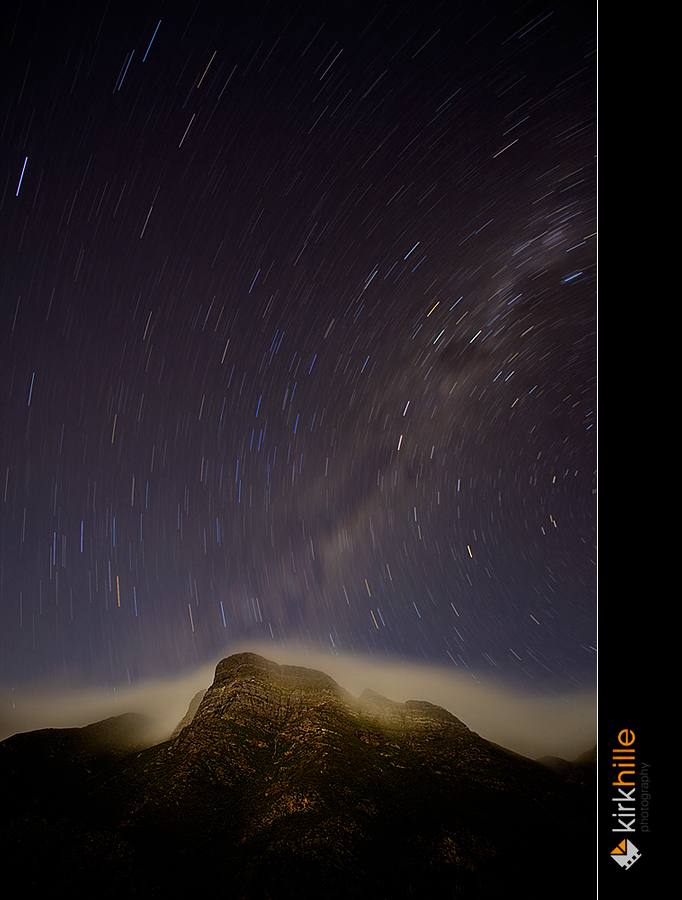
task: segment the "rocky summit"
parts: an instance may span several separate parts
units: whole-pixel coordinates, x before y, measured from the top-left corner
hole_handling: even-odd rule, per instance
[[[7,810],[0,835],[7,871],[17,871],[24,887],[66,897],[173,897],[201,891],[216,897],[249,900],[297,898],[498,898],[521,891],[524,897],[570,897],[596,884],[595,824],[596,768],[594,753],[576,762],[527,759],[483,739],[446,710],[423,701],[393,702],[369,690],[355,699],[321,671],[277,664],[250,652],[221,660],[212,685],[192,702],[190,710],[168,741],[149,747],[144,738],[146,724],[137,717],[122,717],[82,729],[56,729],[13,736],[0,744],[0,774]]]

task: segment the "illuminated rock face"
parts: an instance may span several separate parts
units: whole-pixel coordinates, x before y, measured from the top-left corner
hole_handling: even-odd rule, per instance
[[[186,724],[188,729],[182,740],[189,741],[203,727],[215,727],[219,722],[234,723],[247,720],[251,728],[256,720],[266,733],[301,728],[304,720],[323,716],[333,711],[358,724],[371,722],[388,727],[451,731],[468,730],[463,724],[445,709],[423,701],[394,702],[370,690],[365,690],[359,699],[353,698],[330,677],[321,672],[301,667],[279,665],[253,653],[242,653],[227,658],[217,665],[214,683],[204,695],[196,711]]]
[[[523,886],[526,896],[541,896],[544,889],[577,891],[591,876],[593,853],[593,766],[583,763],[544,764],[515,755],[473,733],[448,711],[423,701],[394,702],[367,690],[356,700],[322,672],[276,664],[248,652],[224,659],[217,667],[213,684],[192,702],[190,711],[169,741],[143,750],[140,742],[126,744],[111,722],[98,730],[97,756],[74,762],[72,751],[85,728],[20,735],[0,744],[3,777],[14,785],[12,822],[0,832],[1,844],[38,888],[57,883],[72,892],[124,891],[128,898],[221,888],[225,896],[240,898],[365,898],[431,896],[466,898],[497,897]],[[556,845],[585,843],[568,876],[556,858]],[[36,771],[43,771],[49,758],[51,776],[36,789]]]

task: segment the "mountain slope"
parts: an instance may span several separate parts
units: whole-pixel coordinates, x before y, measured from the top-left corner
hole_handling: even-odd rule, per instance
[[[239,654],[222,661],[195,712],[166,744],[125,752],[113,744],[106,762],[89,771],[62,765],[58,805],[48,789],[41,802],[26,773],[39,768],[46,749],[35,744],[26,754],[21,794],[32,802],[13,807],[12,824],[0,836],[37,888],[58,885],[71,897],[91,892],[104,897],[125,891],[130,898],[202,890],[229,898],[496,897],[513,889],[537,898],[550,890],[561,898],[594,883],[594,781],[568,762],[551,766],[523,758],[481,738],[444,709],[422,701],[395,703],[368,690],[355,700],[324,673],[298,667],[280,666],[254,654]],[[5,779],[8,742],[0,743],[0,769]]]

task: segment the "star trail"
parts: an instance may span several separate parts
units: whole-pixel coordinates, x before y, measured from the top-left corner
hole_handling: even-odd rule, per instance
[[[596,676],[596,8],[582,3],[322,3],[18,4],[4,14],[5,101],[2,121],[0,427],[0,679],[5,686],[63,677],[84,685],[129,683],[178,673],[248,643],[436,664],[530,689],[593,688]]]

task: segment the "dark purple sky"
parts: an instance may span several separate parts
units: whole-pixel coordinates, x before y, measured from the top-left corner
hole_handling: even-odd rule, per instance
[[[181,672],[246,641],[438,663],[536,690],[593,687],[595,678],[596,598],[596,7],[579,3],[242,3],[152,3],[29,3],[4,12],[0,316],[0,681],[7,686],[48,678],[110,685]]]

